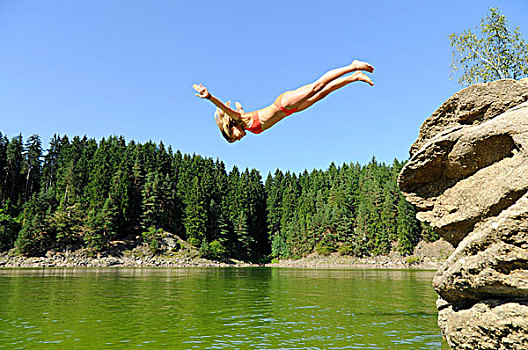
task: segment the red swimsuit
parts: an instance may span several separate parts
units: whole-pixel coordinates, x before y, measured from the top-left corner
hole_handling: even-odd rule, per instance
[[[262,128],[258,114],[258,111],[253,111],[255,112],[251,112],[252,118],[252,122],[251,126],[247,127],[245,127],[245,130],[247,130],[253,133],[258,134],[262,132],[263,131]]]
[[[280,94],[274,102],[274,105],[280,110],[286,114],[286,116],[288,116],[296,112],[297,112],[297,108],[290,109],[286,109],[282,104],[282,98],[283,94]]]
[[[262,132],[263,131],[261,123],[259,118],[258,111],[255,111],[250,113],[252,117],[252,122],[251,126],[247,127],[244,128],[244,129],[256,134],[258,134]],[[282,95],[284,94],[280,94],[274,102],[273,105],[288,116],[298,111],[298,108],[288,109],[285,108],[282,104]]]

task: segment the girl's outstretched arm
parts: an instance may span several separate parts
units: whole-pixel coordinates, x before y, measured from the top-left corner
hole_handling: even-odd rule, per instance
[[[229,103],[225,104],[208,92],[207,88],[200,84],[194,84],[193,87],[197,92],[195,95],[203,99],[207,99],[211,101],[215,105],[236,121],[239,122],[241,121],[241,113],[230,108]]]

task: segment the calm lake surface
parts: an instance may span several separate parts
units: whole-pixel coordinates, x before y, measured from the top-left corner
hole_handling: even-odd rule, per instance
[[[145,269],[104,268],[100,269],[0,269],[0,349],[97,349],[106,348],[129,349],[133,348],[202,349],[449,349],[442,341],[437,324],[436,296],[431,286],[434,271],[396,270],[324,270],[269,268],[191,268]]]

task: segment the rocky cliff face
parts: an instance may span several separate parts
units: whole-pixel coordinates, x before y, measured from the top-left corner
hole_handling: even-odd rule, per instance
[[[438,294],[439,324],[449,345],[456,349],[528,349],[528,78],[520,81],[504,80],[471,86],[453,95],[422,125],[417,141],[410,147],[411,158],[400,174],[398,182],[407,199],[418,208],[417,218],[431,225],[438,234],[456,247],[455,251],[437,273],[433,283]]]

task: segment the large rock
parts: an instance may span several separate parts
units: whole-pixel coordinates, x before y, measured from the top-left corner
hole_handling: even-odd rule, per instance
[[[518,81],[511,79],[505,79],[489,83],[481,84],[477,84],[459,91],[441,105],[421,126],[418,138],[410,149],[410,155],[412,156],[429,140],[445,130],[450,129],[456,126],[469,125],[476,125],[491,119],[507,110],[528,100],[528,91],[526,87],[528,84],[528,78]]]
[[[528,327],[528,305],[525,301],[515,302],[496,300],[484,300],[467,309],[454,311],[452,306],[447,305],[439,310],[439,322],[443,334],[452,348],[459,350],[485,349],[487,350],[528,349],[528,337],[526,336]]]
[[[452,303],[459,304],[491,298],[518,298],[528,297],[528,192],[518,202],[495,217],[480,225],[465,239],[459,245],[455,251],[442,266],[438,271],[433,282],[436,291],[445,300]]]
[[[520,81],[506,80],[474,85],[459,92],[446,101],[422,126],[418,139],[411,148],[411,158],[400,174],[398,182],[407,199],[418,208],[417,218],[431,225],[437,233],[457,248],[444,265],[439,270],[434,280],[434,288],[441,297],[439,304],[439,324],[449,344],[455,349],[528,349],[528,305],[528,294],[528,78]]]

